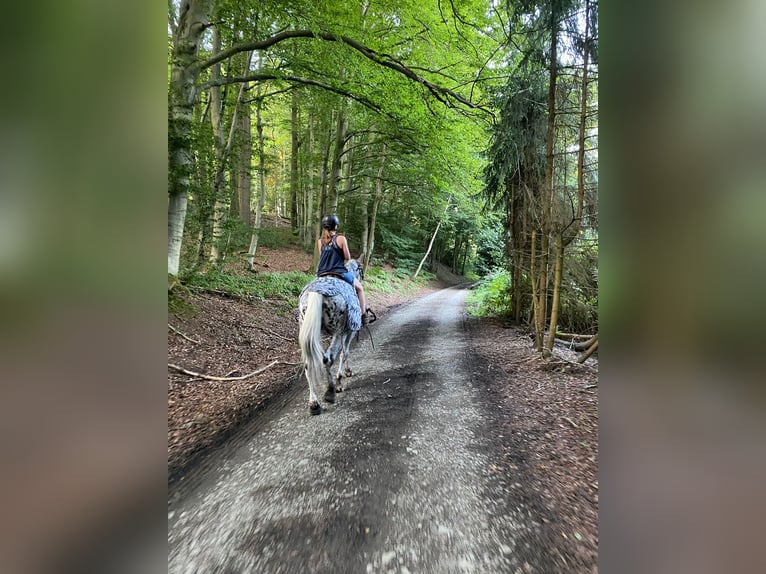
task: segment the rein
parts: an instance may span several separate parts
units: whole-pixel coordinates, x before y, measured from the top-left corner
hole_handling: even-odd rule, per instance
[[[371,331],[369,325],[377,320],[377,316],[372,310],[368,308],[368,312],[372,317],[367,324],[363,326],[367,331],[371,341],[372,349],[375,350],[374,342]],[[359,336],[357,332],[357,341]]]

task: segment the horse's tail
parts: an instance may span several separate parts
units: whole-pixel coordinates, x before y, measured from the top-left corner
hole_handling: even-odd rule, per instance
[[[320,336],[321,332],[323,297],[320,293],[310,292],[307,295],[307,306],[299,334],[299,342],[307,376],[312,384],[316,384],[322,381],[324,367]]]

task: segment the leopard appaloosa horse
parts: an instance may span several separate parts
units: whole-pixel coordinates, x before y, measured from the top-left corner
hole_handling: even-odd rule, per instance
[[[353,376],[348,363],[349,348],[353,337],[362,327],[361,308],[353,285],[336,276],[322,276],[312,281],[304,287],[299,297],[298,317],[300,326],[299,339],[303,363],[309,386],[309,413],[316,416],[322,411],[316,391],[322,381],[326,381],[327,387],[323,400],[334,404],[336,392],[342,391],[342,378]],[[361,281],[363,277],[360,256],[359,260],[349,260],[345,267]],[[321,336],[322,332],[333,336],[327,350],[322,348]],[[337,372],[334,380],[331,372],[331,368],[340,355]]]

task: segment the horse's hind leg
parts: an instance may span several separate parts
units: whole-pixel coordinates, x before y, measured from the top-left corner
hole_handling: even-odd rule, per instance
[[[327,373],[327,369],[321,363],[319,358],[321,355],[321,346],[320,351],[317,355],[310,357],[306,364],[304,365],[309,388],[309,411],[311,415],[316,415],[320,414],[322,410],[319,401],[317,392],[317,388],[321,383],[323,374]]]
[[[337,333],[333,335],[331,342],[323,356],[323,361],[328,369],[333,365],[339,354],[342,348],[343,341],[343,337]]]
[[[310,369],[306,368],[306,377],[308,381],[309,387],[309,411],[311,415],[317,415],[321,413],[321,408],[319,404],[319,400],[315,390],[315,385],[312,378],[309,374],[309,370]]]
[[[353,333],[349,332],[344,333],[341,357],[336,377],[336,388],[337,392],[343,392],[342,383],[342,377],[350,377],[354,375],[348,363],[349,351],[353,337]]]
[[[327,383],[327,389],[324,395],[324,399],[326,402],[333,403],[335,402],[336,387],[332,378],[331,373],[330,366],[326,367]]]
[[[336,333],[333,337],[329,346],[323,357],[326,374],[327,384],[327,389],[324,395],[324,401],[334,404],[336,391],[335,383],[332,377],[331,371],[331,367],[337,357],[341,341],[339,336]]]

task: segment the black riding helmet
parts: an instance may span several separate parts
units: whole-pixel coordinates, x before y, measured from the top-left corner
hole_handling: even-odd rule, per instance
[[[323,229],[327,229],[333,231],[337,229],[339,225],[339,218],[334,214],[330,215],[327,215],[322,218],[321,224]]]

